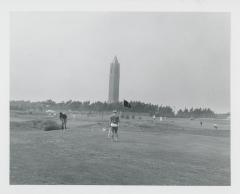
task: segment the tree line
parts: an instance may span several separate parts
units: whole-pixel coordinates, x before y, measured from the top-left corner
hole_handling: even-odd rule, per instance
[[[185,108],[184,110],[180,109],[179,111],[178,109],[177,115],[178,117],[183,118],[191,118],[189,117],[195,118],[199,118],[197,117],[204,118],[212,118],[216,116],[214,112],[209,108],[195,108],[195,109],[193,108],[189,109]]]
[[[49,109],[55,110],[68,111],[68,110],[75,111],[108,112],[114,109],[118,109],[116,110],[123,112],[147,113],[151,116],[154,115],[160,117],[177,117],[186,118],[195,117],[193,118],[202,117],[214,117],[215,113],[209,108],[193,108],[189,109],[185,108],[184,110],[180,109],[175,113],[171,106],[165,106],[148,103],[137,101],[130,101],[131,108],[127,108],[123,106],[123,102],[114,103],[110,103],[97,101],[98,102],[82,101],[74,101],[70,100],[68,101],[56,102],[50,99],[50,100],[36,102],[26,101],[10,101],[10,110],[18,110],[25,111],[30,110],[41,111],[45,111]]]

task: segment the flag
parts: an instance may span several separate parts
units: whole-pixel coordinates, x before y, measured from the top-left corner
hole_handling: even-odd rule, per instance
[[[124,101],[124,107],[131,108],[131,106],[129,102],[125,100]]]

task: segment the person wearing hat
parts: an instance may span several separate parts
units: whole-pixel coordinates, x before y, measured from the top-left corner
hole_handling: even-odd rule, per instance
[[[117,115],[117,111],[115,110],[114,109],[113,114],[110,118],[110,125],[112,133],[112,138],[113,142],[115,140],[114,137],[115,135],[116,137],[116,142],[118,139],[118,134],[119,120],[119,116]]]

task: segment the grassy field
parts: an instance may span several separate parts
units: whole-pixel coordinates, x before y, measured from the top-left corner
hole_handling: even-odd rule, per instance
[[[226,120],[221,120],[203,119],[203,126],[201,127],[198,119],[193,120],[187,119],[169,119],[160,122],[157,118],[153,123],[152,118],[146,117],[131,119],[121,119],[119,134],[119,142],[113,142],[107,138],[107,132],[103,132],[102,128],[106,127],[108,122],[108,115],[90,115],[90,116],[78,114],[74,115],[69,115],[68,125],[69,129],[65,131],[60,130],[48,131],[44,131],[37,123],[46,120],[54,120],[61,124],[57,117],[49,117],[43,114],[22,114],[15,112],[11,112],[10,125],[10,184],[50,184],[113,185],[230,185],[230,122]],[[218,123],[218,130],[213,129],[213,123]]]

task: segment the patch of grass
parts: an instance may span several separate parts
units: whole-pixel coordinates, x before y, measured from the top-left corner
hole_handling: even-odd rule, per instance
[[[134,119],[122,119],[120,125],[118,142],[112,142],[110,137],[108,140],[106,131],[102,131],[102,128],[107,126],[109,121],[108,114],[103,121],[101,117],[96,117],[90,116],[89,118],[69,119],[68,126],[72,129],[62,133],[61,131],[43,132],[44,127],[56,130],[59,120],[45,116],[33,115],[32,120],[26,120],[30,117],[25,115],[20,122],[19,117],[11,119],[10,148],[10,184],[26,184],[30,185],[43,184],[52,185],[50,184],[89,185],[204,185],[231,185],[230,158],[230,125],[221,124],[217,123],[221,129],[229,129],[227,130],[210,130],[213,124],[205,120],[202,128],[197,120],[191,121],[188,119],[169,119],[166,121],[156,121],[154,123],[150,117],[141,116],[142,120],[138,120],[139,116]]]
[[[11,130],[24,130],[22,131],[34,130],[39,129],[37,130],[42,130],[46,131],[55,130],[61,129],[61,127],[56,121],[50,120],[32,120],[32,121],[14,122],[10,122],[10,126]]]
[[[41,128],[40,127],[43,121],[41,120],[33,120],[32,122],[31,120],[33,127],[37,128]]]
[[[139,124],[141,125],[137,125],[141,128],[152,128],[152,126],[151,125],[143,124]]]

